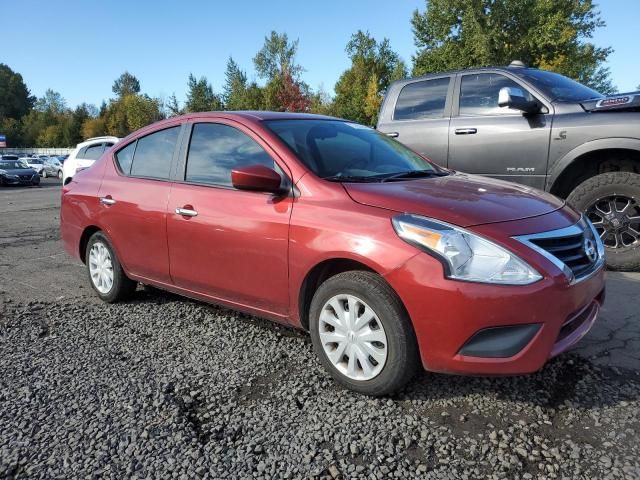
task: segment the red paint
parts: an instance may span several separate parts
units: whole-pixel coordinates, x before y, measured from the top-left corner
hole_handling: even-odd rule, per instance
[[[321,262],[336,259],[352,259],[383,276],[403,301],[414,326],[424,367],[435,371],[481,374],[514,374],[537,371],[552,356],[574,344],[590,327],[596,315],[560,344],[555,344],[561,324],[573,313],[599,299],[604,286],[603,272],[573,286],[549,260],[510,237],[573,225],[580,217],[555,197],[517,185],[459,174],[443,177],[382,184],[340,184],[321,180],[306,169],[284,144],[260,123],[276,113],[224,113],[191,114],[155,124],[130,135],[95,163],[93,167],[78,174],[63,192],[61,215],[62,236],[67,252],[79,257],[81,236],[87,227],[103,229],[110,238],[129,277],[192,297],[224,305],[300,327],[300,292],[307,274]],[[126,177],[116,170],[113,154],[133,139],[177,123],[214,121],[232,125],[249,135],[265,149],[296,186],[296,198],[270,194],[277,181],[269,168],[246,167],[233,172],[236,185],[264,192]],[[417,213],[466,227],[515,252],[545,277],[528,286],[501,286],[446,280],[441,262],[401,240],[392,229],[391,218],[399,212]],[[531,342],[515,357],[504,359],[470,358],[457,354],[462,344],[482,327],[536,322],[544,325]],[[198,211],[194,218],[175,214],[176,207]],[[103,206],[98,199],[109,196],[117,203]]]

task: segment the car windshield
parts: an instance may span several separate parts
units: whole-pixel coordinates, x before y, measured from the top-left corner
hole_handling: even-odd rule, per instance
[[[552,101],[569,102],[577,102],[595,98],[601,98],[604,96],[596,91],[564,76],[556,73],[542,70],[526,69],[515,73],[521,77],[530,82],[536,87]]]
[[[13,160],[3,160],[1,161],[0,162],[0,169],[24,169],[29,168],[27,164],[26,165],[23,161]]]
[[[336,120],[310,119],[284,119],[282,120],[267,120],[263,123],[282,140],[304,164],[318,176],[333,181],[382,181],[391,177],[395,179],[415,177],[412,173],[441,175],[445,172],[398,142],[368,127],[354,123]]]

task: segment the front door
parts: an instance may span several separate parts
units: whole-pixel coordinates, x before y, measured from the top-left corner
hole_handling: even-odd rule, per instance
[[[275,162],[264,142],[252,132],[226,119],[223,123],[194,123],[186,157],[186,166],[181,180],[173,184],[169,199],[167,226],[171,277],[176,286],[213,297],[240,306],[245,306],[280,316],[287,315],[289,301],[288,290],[288,233],[293,197],[280,197],[265,193],[235,190],[231,184],[231,169],[241,166],[262,164],[283,172]]]
[[[530,93],[521,85],[511,78],[499,73],[478,73],[462,75],[457,89],[459,102],[454,102],[453,113],[449,129],[449,146],[448,167],[463,172],[485,175],[528,185],[543,189],[545,184],[552,115],[543,113],[535,115],[526,116],[520,111],[498,107],[498,95],[501,87],[510,87],[522,90],[523,96],[533,99]]]

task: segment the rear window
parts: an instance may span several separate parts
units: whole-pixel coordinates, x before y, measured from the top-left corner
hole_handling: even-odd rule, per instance
[[[124,148],[117,152],[116,156],[116,161],[122,173],[129,175],[130,173],[137,141],[135,141],[128,145]]]
[[[172,160],[181,127],[177,126],[155,132],[144,137],[138,139],[130,170],[130,175],[135,176],[159,179],[169,179]],[[120,155],[122,151],[117,153]]]
[[[444,117],[444,113],[448,89],[449,89],[450,77],[440,78],[410,83],[404,86],[401,90],[395,107],[394,120],[413,120],[435,118],[440,118]]]

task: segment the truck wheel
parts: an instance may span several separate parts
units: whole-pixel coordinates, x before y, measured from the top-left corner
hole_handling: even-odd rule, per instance
[[[570,193],[567,199],[568,203],[586,215],[591,220],[599,234],[606,248],[606,263],[610,269],[622,271],[631,271],[640,270],[640,174],[628,172],[611,172],[595,176],[582,183]]]
[[[411,322],[399,298],[382,277],[370,272],[350,271],[335,275],[324,282],[314,294],[310,309],[310,330],[313,346],[321,362],[335,380],[347,388],[363,394],[377,396],[389,394],[403,387],[414,375],[419,364],[418,348]]]

